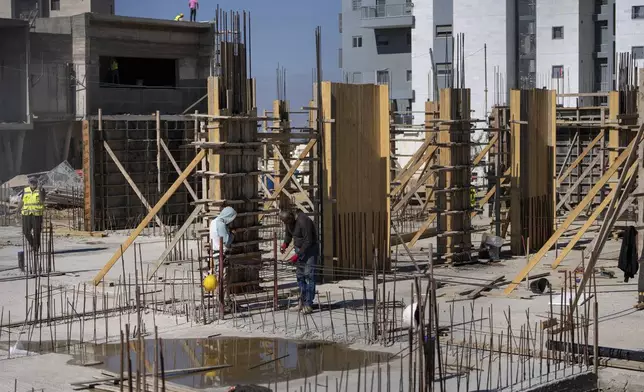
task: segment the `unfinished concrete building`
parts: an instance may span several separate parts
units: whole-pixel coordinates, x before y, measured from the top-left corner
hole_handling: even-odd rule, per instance
[[[0,34],[0,64],[2,68],[0,75],[0,122],[3,130],[1,148],[12,153],[3,155],[12,163],[0,167],[0,181],[18,174],[46,170],[67,159],[75,167],[81,167],[81,120],[97,114],[100,108],[105,115],[136,114],[150,115],[158,110],[163,114],[178,114],[188,109],[205,111],[205,103],[192,105],[206,94],[206,79],[210,72],[210,59],[212,48],[212,28],[210,24],[181,22],[125,17],[110,15],[112,8],[96,5],[108,2],[81,2],[89,8],[80,11],[94,11],[71,16],[53,16],[64,14],[65,7],[61,0],[61,10],[49,13],[52,17],[27,20],[0,19],[0,29],[10,34]],[[21,16],[18,8],[12,8],[8,14],[6,2],[0,4],[0,15]],[[68,13],[74,13],[79,8],[70,8]],[[118,69],[111,69],[115,61]]]

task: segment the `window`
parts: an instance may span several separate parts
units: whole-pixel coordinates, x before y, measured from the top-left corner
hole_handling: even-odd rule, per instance
[[[119,57],[99,56],[100,78],[100,83],[105,87],[125,86],[130,87],[158,87],[175,88],[177,80],[177,60],[173,59],[145,58]]]
[[[60,9],[60,0],[51,0],[51,4],[50,9],[52,11],[59,11]]]
[[[352,10],[355,11],[360,9],[361,5],[361,0],[352,0]]]
[[[644,58],[644,46],[635,46],[633,47],[632,48],[632,54],[633,60],[643,60]]]
[[[362,36],[354,36],[352,39],[352,44],[353,48],[357,48],[362,47]]]
[[[436,28],[436,37],[452,37],[452,25],[437,25]]]
[[[362,82],[362,73],[360,72],[353,72],[352,75],[352,83],[357,84],[361,84]]]
[[[560,79],[564,77],[564,72],[563,65],[556,65],[552,66],[552,78],[555,78]]]
[[[437,63],[436,65],[436,69],[437,75],[451,75],[452,64],[450,63]]]
[[[552,39],[563,39],[564,37],[564,27],[562,26],[554,26],[556,27],[552,27]]]
[[[376,83],[379,84],[389,84],[389,71],[387,70],[378,70],[376,74]]]
[[[376,45],[379,46],[387,46],[389,45],[389,41],[387,36],[380,34],[376,34]]]
[[[407,45],[412,45],[412,37],[410,32],[409,31],[406,35],[406,39]]]
[[[637,6],[632,6],[632,19],[644,19],[644,5],[639,5]]]
[[[342,13],[339,13],[338,18],[339,33],[342,33],[343,29],[341,28],[343,27],[342,24]]]
[[[407,70],[406,75],[406,80],[409,82],[413,81],[412,80],[412,70]]]

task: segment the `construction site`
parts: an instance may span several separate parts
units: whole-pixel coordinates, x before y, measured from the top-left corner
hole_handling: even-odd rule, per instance
[[[0,23],[0,303],[0,391],[228,391],[231,386],[254,384],[268,391],[443,391],[644,391],[644,355],[635,337],[644,317],[644,277],[636,272],[644,246],[644,78],[628,53],[618,57],[618,88],[608,93],[559,93],[550,89],[510,90],[505,98],[494,99],[485,118],[471,118],[471,91],[465,83],[465,35],[452,37],[455,54],[450,87],[439,90],[422,112],[400,112],[390,102],[388,85],[327,82],[322,76],[321,28],[311,29],[310,45],[317,50],[309,104],[293,108],[286,95],[287,71],[278,69],[272,110],[258,110],[251,41],[251,13],[219,9],[209,24],[126,17],[78,7],[71,16],[51,10],[48,18],[37,17],[19,1],[8,2],[15,7]],[[316,224],[319,251],[313,312],[292,312],[300,297],[291,244],[280,253],[287,234],[279,211],[302,212]],[[37,252],[24,237],[19,208],[22,192],[34,176],[47,195]],[[234,239],[227,252],[214,252],[208,227],[226,206],[235,208]],[[205,287],[204,277],[214,273],[217,287]]]

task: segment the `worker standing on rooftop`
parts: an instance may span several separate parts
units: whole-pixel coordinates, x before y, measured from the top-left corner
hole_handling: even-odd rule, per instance
[[[18,210],[22,216],[23,233],[28,243],[35,252],[39,252],[44,210],[45,192],[43,188],[38,186],[38,177],[29,177],[29,186],[25,187],[22,192]]]
[[[175,16],[174,20],[177,21],[183,21],[184,17],[184,14],[182,13],[180,13],[176,16]]]
[[[199,9],[199,4],[198,0],[189,0],[190,16],[190,21],[192,22],[196,22],[196,18],[198,7]]]
[[[317,236],[317,231],[314,223],[304,212],[299,212],[296,217],[292,211],[280,211],[280,219],[284,223],[286,234],[285,239],[280,249],[283,254],[286,250],[293,239],[294,241],[295,255],[292,256],[289,261],[296,264],[296,275],[297,281],[300,291],[300,299],[298,305],[292,308],[293,311],[301,311],[305,314],[311,314],[313,302],[315,295],[315,270],[318,268],[317,261],[319,254],[319,246]]]
[[[112,81],[113,84],[120,84],[119,70],[119,66],[117,60],[113,57],[110,64],[110,69]]]

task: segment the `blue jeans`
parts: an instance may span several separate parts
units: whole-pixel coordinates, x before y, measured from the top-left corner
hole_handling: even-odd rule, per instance
[[[315,282],[315,275],[317,267],[317,263],[318,253],[317,248],[313,248],[304,255],[296,264],[296,275],[297,281],[300,291],[300,301],[303,306],[312,306],[315,296],[316,291]]]

